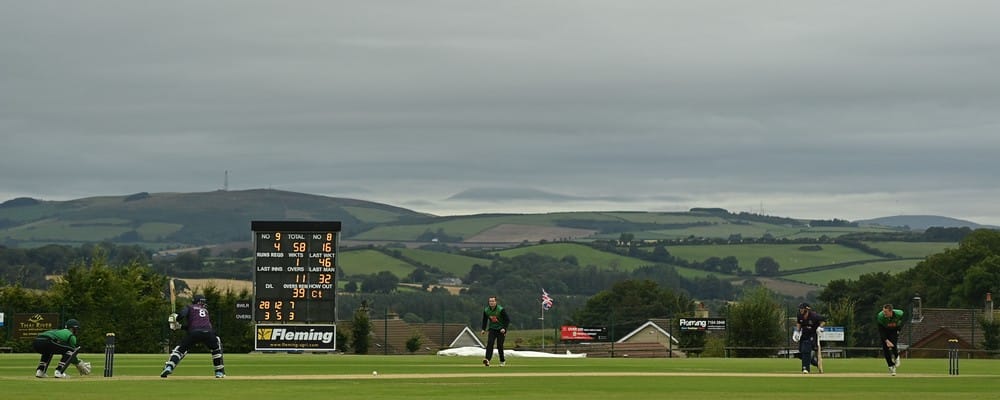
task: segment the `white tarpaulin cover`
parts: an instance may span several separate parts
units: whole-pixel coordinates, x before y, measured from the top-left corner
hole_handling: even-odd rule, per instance
[[[564,354],[558,354],[542,352],[509,350],[504,350],[505,357],[541,358],[586,358],[586,353],[573,354],[568,351]],[[444,356],[469,356],[484,357],[484,348],[472,346],[467,347],[461,347],[442,350],[437,352],[437,355]]]

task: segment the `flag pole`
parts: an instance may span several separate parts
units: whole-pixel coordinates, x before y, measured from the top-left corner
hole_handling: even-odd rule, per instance
[[[540,304],[541,312],[541,334],[542,332],[541,345],[541,346],[544,351],[545,345],[545,327],[544,322],[545,308],[544,304]]]

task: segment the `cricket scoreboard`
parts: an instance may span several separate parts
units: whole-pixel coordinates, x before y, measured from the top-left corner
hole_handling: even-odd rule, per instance
[[[253,264],[254,272],[254,300],[252,304],[254,321],[260,324],[286,324],[323,322],[336,323],[336,287],[337,255],[341,225],[340,221],[251,221],[255,253]]]

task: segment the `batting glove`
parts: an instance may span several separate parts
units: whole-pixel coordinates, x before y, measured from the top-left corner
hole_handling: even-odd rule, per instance
[[[824,328],[822,327],[818,327],[817,329],[817,333],[822,333],[824,332]]]
[[[793,334],[792,339],[795,342],[799,342],[801,338],[802,333],[801,330],[795,330]]]

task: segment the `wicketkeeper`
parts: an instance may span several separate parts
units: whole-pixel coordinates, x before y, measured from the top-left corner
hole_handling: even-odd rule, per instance
[[[47,378],[47,371],[54,354],[62,354],[54,374],[54,378],[70,378],[65,369],[71,364],[77,368],[81,375],[89,375],[91,371],[91,364],[82,360],[77,357],[80,348],[76,336],[80,328],[80,323],[75,319],[70,319],[65,323],[65,328],[45,331],[38,335],[32,345],[33,349],[41,355],[35,374],[37,378]]]

